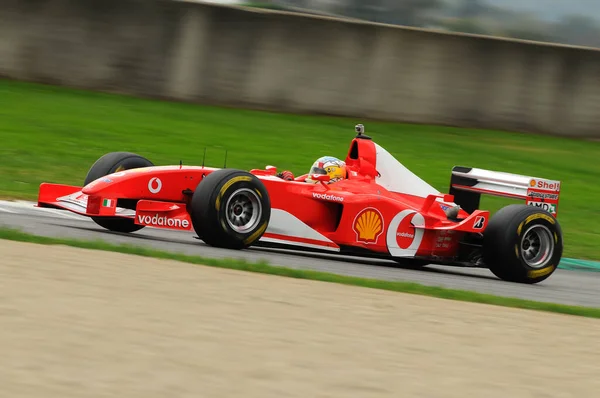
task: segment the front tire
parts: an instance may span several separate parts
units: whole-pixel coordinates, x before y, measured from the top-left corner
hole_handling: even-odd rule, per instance
[[[104,155],[97,160],[90,168],[84,182],[84,186],[97,179],[116,172],[138,168],[155,166],[152,162],[145,158],[134,153],[126,152],[112,152]],[[145,227],[144,226],[135,224],[135,220],[118,217],[91,217],[96,224],[110,231],[125,233],[129,233],[137,231]],[[128,207],[133,207],[135,209],[135,201],[132,203],[127,203]]]
[[[498,211],[491,219],[484,233],[483,246],[483,260],[493,274],[502,279],[507,281],[530,284],[539,283],[552,275],[558,267],[563,251],[563,239],[561,227],[557,220],[549,213],[532,206],[522,205],[509,205]]]
[[[199,238],[211,246],[232,249],[243,249],[249,247],[260,239],[266,230],[270,219],[271,207],[269,196],[264,184],[253,174],[243,171],[231,169],[221,169],[211,173],[200,182],[192,198],[191,205],[191,217],[193,226]]]

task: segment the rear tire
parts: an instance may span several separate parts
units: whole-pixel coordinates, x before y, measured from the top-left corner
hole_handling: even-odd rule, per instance
[[[138,168],[155,166],[147,159],[134,153],[126,152],[112,152],[104,155],[97,160],[90,168],[84,182],[84,186],[97,179],[116,172]],[[137,231],[145,227],[137,224],[136,225],[133,219],[129,219],[117,217],[91,217],[94,222],[100,226],[111,231],[125,233],[129,233]],[[127,203],[129,207],[135,208],[135,200],[134,203]]]
[[[191,217],[193,226],[199,238],[211,246],[232,249],[243,249],[249,247],[260,239],[266,230],[270,219],[271,207],[269,196],[264,184],[255,176],[248,172],[231,169],[220,169],[209,174],[198,185],[191,200]]]
[[[556,219],[550,213],[535,207],[524,205],[510,205],[503,208],[493,215],[484,233],[483,244],[483,258],[485,263],[494,275],[506,281],[531,284],[538,283],[546,279],[555,272],[561,259],[563,251],[563,239],[561,227]]]

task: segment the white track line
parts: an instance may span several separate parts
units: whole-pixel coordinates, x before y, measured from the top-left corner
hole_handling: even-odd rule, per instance
[[[88,218],[83,216],[78,215],[74,213],[71,213],[65,210],[54,209],[44,208],[34,208],[35,210],[46,213],[52,213],[57,215],[62,218],[66,218],[78,220],[88,220]]]
[[[35,212],[41,212],[46,214],[50,216],[50,214],[58,216],[58,218],[64,218],[78,220],[83,220],[87,221],[89,218],[65,210],[46,208],[35,207],[36,202],[18,201],[13,202],[5,201],[0,201],[0,205],[3,207],[0,207],[0,211],[3,211],[15,214],[35,214]]]
[[[20,208],[26,209],[30,209],[35,208],[36,202],[20,201],[0,201],[0,206],[5,207],[22,209]]]

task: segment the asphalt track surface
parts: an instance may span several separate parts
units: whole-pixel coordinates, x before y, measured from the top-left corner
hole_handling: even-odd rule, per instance
[[[280,249],[254,248],[242,251],[235,251],[210,247],[194,237],[193,233],[146,228],[131,234],[113,233],[98,226],[88,218],[60,210],[35,208],[31,202],[0,202],[0,226],[15,228],[27,233],[50,237],[89,240],[101,240],[116,244],[126,244],[183,254],[214,258],[238,258],[250,261],[267,260],[271,265],[299,269],[315,270],[338,274],[384,280],[417,282],[424,285],[444,287],[539,301],[594,307],[600,307],[600,273],[558,269],[547,281],[534,285],[522,285],[499,280],[489,270],[460,268],[431,265],[421,270],[412,270],[403,268],[392,262],[384,260],[375,260],[338,255],[306,253]]]

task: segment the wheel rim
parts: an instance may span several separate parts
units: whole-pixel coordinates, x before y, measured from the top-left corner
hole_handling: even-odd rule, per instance
[[[259,222],[262,212],[262,207],[259,199],[257,195],[253,190],[247,188],[243,188],[234,192],[227,201],[226,208],[226,218],[229,226],[238,233],[246,233],[254,229]]]
[[[552,232],[545,226],[541,225],[536,225],[529,228],[525,233],[521,241],[521,250],[523,259],[528,266],[532,268],[543,268],[549,262],[552,257],[554,249],[554,244]]]

